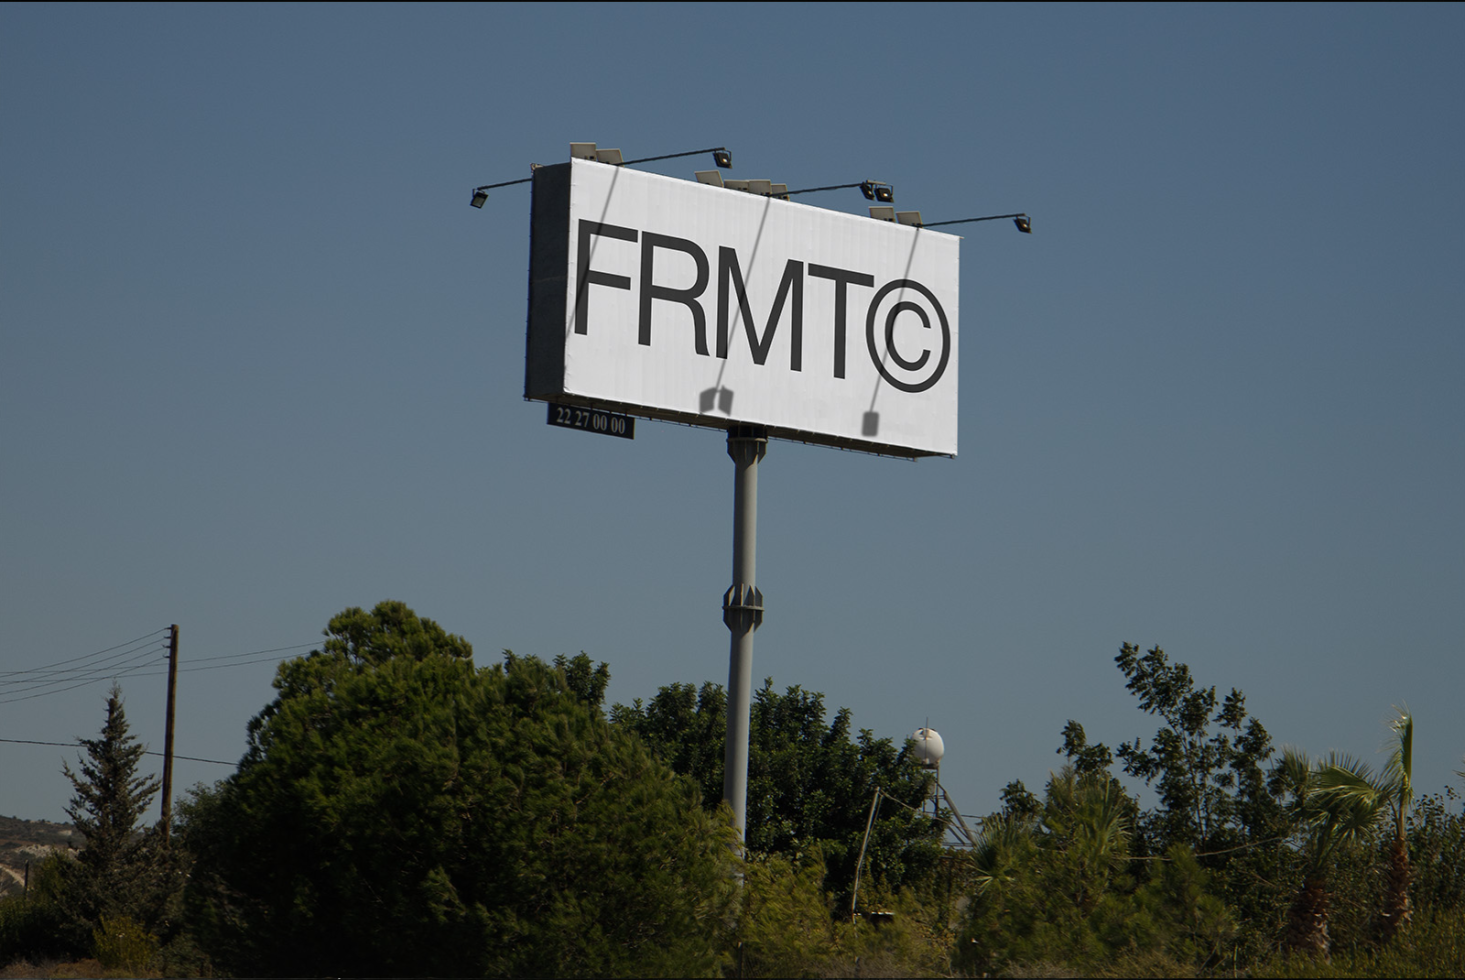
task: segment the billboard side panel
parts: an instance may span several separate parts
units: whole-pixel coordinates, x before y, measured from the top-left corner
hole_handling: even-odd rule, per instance
[[[525,398],[548,398],[563,393],[566,313],[568,278],[570,210],[570,165],[566,163],[537,168],[533,173],[529,285],[529,311],[527,324]]]

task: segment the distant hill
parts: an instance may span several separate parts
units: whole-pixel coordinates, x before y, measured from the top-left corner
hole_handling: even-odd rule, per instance
[[[13,817],[0,816],[0,896],[19,892],[24,888],[26,864],[38,862],[54,849],[75,849],[83,843],[72,825],[39,820],[29,820]]]

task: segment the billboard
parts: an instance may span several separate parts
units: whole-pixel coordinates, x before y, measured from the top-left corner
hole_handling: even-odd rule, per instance
[[[525,396],[534,399],[720,428],[739,423],[766,426],[773,437],[902,456],[957,454],[959,237],[577,158],[534,172]]]

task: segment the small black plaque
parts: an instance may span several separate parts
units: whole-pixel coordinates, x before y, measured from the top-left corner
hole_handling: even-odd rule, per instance
[[[547,423],[551,425],[582,430],[629,439],[634,439],[634,418],[595,409],[550,403],[548,407]]]

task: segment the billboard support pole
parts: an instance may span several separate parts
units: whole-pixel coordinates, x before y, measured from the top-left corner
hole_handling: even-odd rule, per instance
[[[728,428],[727,451],[735,465],[733,557],[733,584],[723,596],[723,620],[731,634],[725,750],[724,799],[731,807],[740,841],[745,841],[747,781],[754,632],[763,622],[763,598],[756,586],[757,482],[758,464],[767,452],[767,429],[761,426],[735,425]]]

